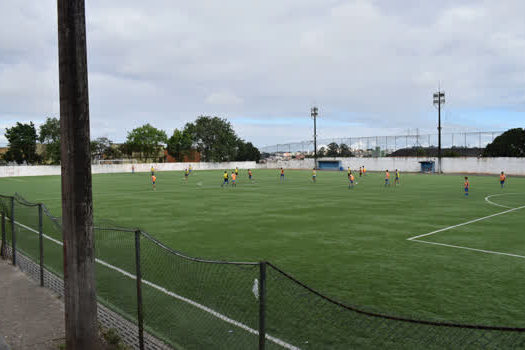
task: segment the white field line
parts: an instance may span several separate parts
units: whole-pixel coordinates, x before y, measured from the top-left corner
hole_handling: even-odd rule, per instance
[[[499,252],[481,249],[471,248],[462,246],[458,246],[454,245],[435,242],[426,241],[422,240],[414,240],[414,242],[424,243],[429,244],[442,246],[447,247],[456,248],[474,251],[491,254],[502,255],[525,259],[525,256],[515,254]]]
[[[491,201],[490,198],[500,196],[507,195],[507,193],[506,193],[504,194],[498,194],[490,195],[486,197],[485,196],[485,201],[486,201],[490,204],[500,207],[505,208],[513,208],[508,206],[507,206],[496,203]],[[514,193],[508,193],[509,194],[516,194]]]
[[[142,280],[143,283],[165,294],[196,307],[199,309],[209,313],[214,316],[228,323],[238,327],[252,334],[257,335],[260,333],[256,330],[238,321],[232,319],[214,310],[187,298],[170,291],[165,288],[146,280]],[[136,276],[126,271],[99,259],[95,259],[96,262],[123,275],[132,279],[136,279]],[[271,335],[267,334],[265,338],[284,348],[292,350],[301,350],[299,348]],[[55,239],[43,233],[43,237],[59,245],[63,246],[63,242]],[[15,221],[15,224],[37,234],[40,233],[32,228]]]
[[[437,233],[446,231],[455,228],[473,223],[484,220],[518,210],[525,208],[524,206],[513,208],[506,206],[490,201],[491,197],[506,195],[507,194],[496,194],[485,197],[485,199],[488,203],[499,207],[508,208],[507,210],[487,216],[465,222],[460,224],[454,225],[441,229],[424,234],[408,238],[407,240],[423,243],[447,247],[467,250],[474,251],[491,254],[508,256],[525,259],[525,256],[514,254],[494,251],[467,247],[435,242],[420,240],[419,238],[432,235]],[[510,194],[517,194],[515,193],[507,193]]]
[[[408,240],[413,241],[411,240],[416,240],[420,238],[432,235],[437,233],[446,231],[455,228],[467,225],[494,217],[512,212],[518,210],[525,208],[525,206],[521,206],[521,207],[512,208],[507,210],[479,218],[455,225],[450,226],[437,230],[427,233],[411,237],[406,240]]]

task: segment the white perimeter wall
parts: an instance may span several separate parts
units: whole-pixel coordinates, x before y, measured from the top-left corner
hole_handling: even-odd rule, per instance
[[[462,158],[442,158],[442,169],[444,173],[481,174],[499,174],[502,170],[509,175],[520,175],[525,176],[525,158],[478,158],[474,157]],[[397,169],[403,172],[420,172],[420,161],[424,161],[431,160],[436,162],[437,169],[437,159],[410,157],[385,157],[383,158],[324,158],[321,160],[341,160],[344,168],[349,167],[354,170],[358,170],[360,166],[365,166],[367,170],[374,171],[383,171],[387,169],[391,171]],[[269,162],[265,164],[259,164],[258,168],[281,168],[311,169],[315,166],[313,159],[307,159],[303,160],[279,161]]]
[[[474,174],[478,173],[487,174],[497,174],[504,170],[508,175],[518,175],[525,176],[525,158],[443,158],[442,163],[443,172],[448,173]],[[197,163],[159,163],[154,166],[159,171],[181,171],[191,165],[194,170],[221,170],[238,168],[243,169],[274,169],[282,167],[288,169],[312,169],[314,165],[313,158],[303,160],[275,161],[259,164],[252,162]],[[419,161],[430,160],[426,158],[406,157],[392,158],[323,158],[327,160],[341,160],[344,168],[356,169],[364,165],[369,171],[382,171],[386,169],[393,170],[398,169],[402,172],[420,172],[420,166]],[[0,177],[21,176],[60,175],[60,166],[0,166]],[[131,164],[121,164],[117,165],[92,165],[93,174],[131,172]],[[151,163],[145,164],[135,164],[135,172],[150,172]],[[436,161],[437,167],[437,159],[430,159]]]

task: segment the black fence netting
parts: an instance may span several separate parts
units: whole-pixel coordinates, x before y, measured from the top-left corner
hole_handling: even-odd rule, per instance
[[[272,264],[268,264],[267,283],[267,332],[304,349],[317,349],[321,348],[340,349],[356,348],[363,349],[377,349],[381,348],[396,349],[481,349],[516,349],[525,347],[525,328],[488,327],[472,325],[432,322],[369,312],[340,303],[319,293],[298,281]]]
[[[184,349],[251,349],[255,348],[278,349],[422,349],[525,349],[525,328],[495,327],[427,321],[370,312],[338,302],[308,287],[271,263],[215,261],[189,257],[163,244],[144,231],[119,227],[106,223],[95,223],[96,281],[98,301],[124,319],[123,334],[138,334],[130,344],[138,348],[144,338],[146,348],[160,349],[167,346]],[[12,196],[0,196],[2,256],[16,260],[16,251],[59,278],[63,276],[63,250],[60,218],[54,217],[43,204],[32,203],[17,195]]]
[[[258,263],[228,263],[190,258],[172,250],[145,233],[141,237],[140,247],[143,284],[144,322],[148,330],[174,346],[190,349],[212,348],[217,349],[237,349],[256,348],[258,343]]]

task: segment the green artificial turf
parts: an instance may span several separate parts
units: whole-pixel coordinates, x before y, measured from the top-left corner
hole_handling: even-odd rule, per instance
[[[170,247],[191,256],[230,261],[269,261],[309,286],[334,299],[370,311],[428,320],[503,326],[525,327],[525,234],[525,208],[420,238],[429,244],[406,239],[525,205],[525,178],[509,178],[505,189],[500,188],[497,176],[470,176],[471,195],[464,197],[462,176],[401,174],[401,185],[385,187],[382,174],[370,173],[349,190],[346,172],[318,172],[316,184],[311,182],[311,171],[288,170],[283,184],[277,170],[255,170],[253,183],[248,181],[246,171],[241,171],[237,187],[221,187],[222,171],[194,171],[186,183],[182,172],[157,172],[157,189],[153,192],[148,173],[93,175],[94,210],[96,222],[106,226],[139,227]],[[145,279],[257,329],[257,301],[251,290],[259,268],[187,262],[142,239]],[[338,343],[338,333],[364,325],[388,334],[399,325],[350,316],[294,284],[269,268],[267,332],[300,347],[344,347],[345,337]],[[219,338],[224,348],[241,348],[257,340],[240,329],[153,288],[145,287],[145,296],[156,301],[146,305],[146,324],[152,332],[181,347],[200,348],[196,343],[215,344]],[[42,201],[54,215],[60,216],[60,177],[0,178],[0,194],[18,193],[31,202]],[[116,272],[97,265],[99,296],[133,318],[134,283]],[[97,257],[133,273],[134,265],[133,236],[127,233],[101,232],[97,242]],[[400,339],[379,339],[362,330],[352,342],[359,347],[376,347],[375,340],[394,348]],[[418,334],[408,327],[399,333],[405,338]],[[28,237],[25,245],[30,251],[38,241]],[[324,319],[328,329],[311,324]],[[54,269],[61,271],[58,257]],[[53,235],[60,238],[58,229]]]

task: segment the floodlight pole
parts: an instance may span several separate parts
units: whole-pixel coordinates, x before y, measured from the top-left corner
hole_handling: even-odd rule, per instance
[[[441,135],[442,130],[441,123],[441,104],[445,104],[445,93],[441,91],[439,88],[438,92],[433,94],[433,102],[434,106],[437,106],[438,110],[438,172],[441,173],[442,171],[442,156]]]
[[[317,158],[317,142],[316,123],[316,119],[318,115],[318,108],[316,107],[312,107],[311,110],[311,117],[313,118],[314,124],[314,168],[318,169],[317,168],[317,163],[318,165]]]
[[[81,350],[100,349],[98,338],[96,293],[95,284],[95,265],[91,165],[87,60],[85,10],[85,0],[57,0],[58,20],[58,40],[61,148],[62,200],[62,228],[64,261],[65,341],[67,349]]]

